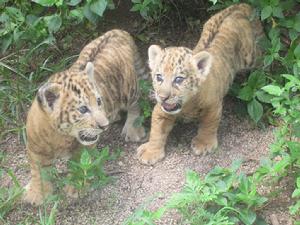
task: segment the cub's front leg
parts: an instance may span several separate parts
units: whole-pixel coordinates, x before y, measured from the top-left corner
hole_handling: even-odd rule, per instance
[[[161,110],[160,105],[156,104],[152,113],[151,126],[150,137],[148,142],[141,145],[137,150],[137,155],[140,162],[144,164],[150,165],[154,164],[160,160],[165,157],[165,146],[168,135],[173,127],[175,122],[175,116],[169,115],[165,113]]]
[[[198,130],[198,131],[197,135],[193,138],[191,146],[194,153],[194,154],[199,155],[204,155],[212,151],[218,147],[217,132],[222,112],[222,103],[215,105],[206,109],[204,109],[200,117],[200,122],[201,124]]]

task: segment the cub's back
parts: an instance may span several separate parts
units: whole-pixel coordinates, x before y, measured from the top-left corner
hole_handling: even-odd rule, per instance
[[[138,97],[138,79],[145,74],[144,65],[140,57],[139,53],[132,37],[126,31],[118,30],[111,30],[88,44],[84,48],[81,52],[78,59],[72,67],[75,69],[83,69],[89,61],[94,64],[95,72],[94,76],[99,89],[101,89],[102,94],[107,107],[106,112],[117,110],[120,108],[125,108],[137,101]]]

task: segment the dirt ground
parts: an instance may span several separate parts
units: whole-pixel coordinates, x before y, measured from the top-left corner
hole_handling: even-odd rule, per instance
[[[238,103],[236,99],[227,96],[224,103],[224,110],[219,132],[219,140],[220,146],[218,151],[203,157],[195,156],[191,153],[190,144],[192,137],[197,133],[197,123],[178,124],[173,130],[168,140],[165,159],[153,166],[145,166],[138,163],[136,156],[136,150],[139,145],[138,143],[126,143],[120,136],[121,131],[124,121],[115,124],[102,136],[99,148],[108,146],[112,149],[122,148],[123,152],[121,157],[107,166],[107,171],[119,171],[115,176],[115,182],[108,184],[105,188],[91,192],[81,199],[76,200],[68,199],[59,209],[57,217],[57,224],[65,225],[70,224],[74,225],[85,224],[114,225],[121,224],[141,205],[151,198],[159,193],[159,197],[155,198],[149,206],[150,209],[155,209],[161,206],[172,193],[180,191],[185,181],[185,174],[187,170],[194,170],[203,176],[216,165],[224,167],[229,166],[235,159],[244,159],[242,170],[247,173],[253,172],[258,165],[261,158],[268,155],[268,147],[273,139],[273,127],[262,129],[257,128],[246,118],[241,116],[236,110]],[[144,58],[146,58],[147,47],[151,44],[160,44],[164,46],[177,45],[192,47],[196,44],[200,34],[200,30],[190,30],[185,23],[178,25],[167,22],[158,26],[151,26],[144,30],[142,20],[138,15],[129,12],[126,5],[107,14],[106,20],[99,29],[105,31],[109,28],[123,28],[135,35],[139,47]],[[9,136],[0,146],[7,154],[7,161],[24,186],[29,180],[29,169],[25,153],[25,146],[19,144],[14,136]],[[270,218],[275,216],[282,225],[292,224],[287,211],[287,205],[291,191],[287,185],[282,185],[286,188],[277,200],[272,202],[263,213],[271,225]],[[27,205],[20,204],[17,208],[10,212],[7,218],[8,224],[16,225],[25,218],[38,216],[38,209]],[[179,218],[175,213],[169,213],[158,223],[165,225],[178,224]],[[205,9],[199,18],[203,23],[202,18],[207,16]],[[140,41],[143,37],[148,40]]]

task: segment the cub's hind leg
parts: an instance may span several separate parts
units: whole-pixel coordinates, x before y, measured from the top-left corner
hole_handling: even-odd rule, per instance
[[[46,156],[34,153],[30,151],[28,151],[28,156],[31,169],[31,179],[30,181],[25,188],[25,193],[23,199],[24,201],[35,205],[39,205],[43,203],[43,200],[47,198],[53,191],[52,185],[49,181],[43,180],[42,175],[41,177],[42,170],[52,165],[52,159],[51,159]]]
[[[125,124],[122,131],[122,135],[125,136],[125,141],[130,141],[135,142],[142,141],[144,137],[145,139],[146,134],[145,130],[143,126],[136,123],[136,121],[140,115],[140,109],[138,105],[138,103],[135,103],[128,108],[127,117]]]

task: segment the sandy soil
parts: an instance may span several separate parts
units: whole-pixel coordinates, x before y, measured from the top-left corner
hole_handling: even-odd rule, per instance
[[[111,225],[120,224],[133,213],[135,209],[153,197],[157,196],[149,206],[150,209],[155,209],[161,206],[172,193],[180,191],[184,183],[186,170],[196,170],[200,175],[205,175],[209,170],[218,165],[224,167],[229,166],[235,159],[244,159],[242,170],[247,173],[253,172],[258,165],[260,158],[268,155],[268,147],[273,139],[273,127],[263,130],[256,128],[246,119],[239,119],[236,113],[232,111],[234,102],[232,99],[225,99],[224,110],[219,132],[219,139],[220,145],[219,150],[209,155],[201,157],[193,155],[190,150],[190,142],[197,130],[197,124],[193,123],[184,124],[180,123],[173,130],[168,141],[166,158],[154,166],[146,166],[139,164],[136,158],[135,151],[138,146],[138,143],[126,143],[120,136],[123,123],[114,124],[111,128],[102,138],[99,148],[108,146],[112,149],[122,148],[123,152],[120,158],[107,166],[107,171],[118,172],[115,176],[115,181],[102,189],[91,192],[81,199],[76,200],[68,199],[59,210],[57,224],[99,224]],[[24,148],[16,143],[13,143],[5,149],[8,153],[8,161],[23,185],[28,182],[29,171]],[[282,222],[279,224],[289,224],[289,220],[284,203],[289,201],[290,190],[286,190],[278,201],[273,202],[263,214],[266,218],[275,213]],[[8,215],[8,224],[16,224],[30,215],[34,217],[39,213],[37,209],[27,205],[21,205]],[[158,224],[177,224],[178,216],[173,213],[169,213]]]

